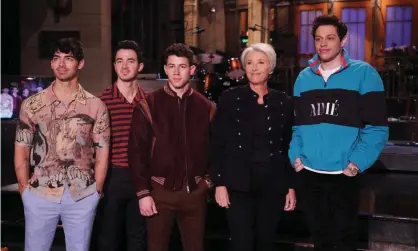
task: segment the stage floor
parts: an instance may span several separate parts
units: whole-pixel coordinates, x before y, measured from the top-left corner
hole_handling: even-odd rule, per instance
[[[411,223],[415,228],[417,232],[416,240],[418,244],[418,173],[380,172],[368,172],[361,176],[360,181],[362,188],[360,199],[359,215],[361,224],[359,237],[360,241],[359,250],[370,250],[370,238],[373,238],[370,232],[374,221],[382,219],[386,222],[398,222]],[[2,245],[9,245],[10,251],[17,250],[22,250],[24,239],[24,229],[23,210],[19,194],[13,188],[9,186],[10,191],[5,191],[2,188]],[[310,245],[309,233],[304,219],[303,212],[299,209],[294,212],[288,213],[283,213],[283,218],[278,227],[277,246],[279,250],[287,251],[296,250],[311,250]],[[206,245],[206,250],[226,251],[228,244],[228,232],[224,213],[223,209],[209,203],[208,207]],[[62,229],[58,228],[53,250],[64,250],[64,241]],[[178,233],[174,231],[171,251],[176,251],[181,249]],[[393,232],[400,232],[399,228],[395,226],[391,228],[386,228],[386,234]]]

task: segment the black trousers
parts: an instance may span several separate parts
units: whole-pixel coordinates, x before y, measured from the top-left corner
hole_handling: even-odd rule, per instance
[[[269,172],[262,167],[254,170],[252,176],[252,186],[251,191],[247,192],[228,191],[231,205],[227,211],[227,217],[231,240],[230,243],[230,251],[270,251],[275,250],[275,242],[278,222],[284,207],[285,201],[285,196],[283,191],[278,191],[272,188],[272,184],[275,179],[268,175]]]
[[[299,173],[302,183],[302,201],[304,210],[306,214],[316,251],[326,251],[330,250],[341,251],[356,251],[358,235],[357,227],[358,221],[358,208],[359,204],[358,200],[359,192],[358,177],[348,177],[343,174],[338,175],[324,174],[320,174],[307,170],[303,170]]]
[[[118,251],[122,250],[133,251],[146,251],[146,226],[145,219],[141,215],[139,209],[139,204],[130,176],[130,169],[113,167],[109,168],[104,188],[104,196],[99,204],[97,213],[95,230],[98,234],[97,238],[98,244],[98,250],[103,251]],[[92,249],[97,249],[96,247]]]

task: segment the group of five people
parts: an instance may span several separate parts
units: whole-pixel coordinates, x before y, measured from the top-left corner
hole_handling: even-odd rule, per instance
[[[367,63],[350,59],[344,45],[347,39],[347,26],[334,16],[320,16],[315,21],[312,32],[317,53],[297,78],[292,99],[285,93],[268,88],[267,83],[276,66],[276,53],[270,45],[261,43],[249,45],[242,53],[241,59],[249,84],[224,91],[216,106],[191,87],[190,76],[194,74],[193,52],[185,44],[174,44],[165,49],[164,69],[169,79],[164,87],[151,93],[145,93],[137,81],[137,74],[143,69],[142,53],[134,41],[123,41],[118,44],[114,58],[117,81],[96,97],[84,90],[79,83],[78,74],[85,64],[82,43],[73,39],[62,39],[54,46],[51,64],[55,79],[51,86],[23,102],[16,134],[15,167],[25,212],[25,250],[41,251],[50,250],[58,221],[62,221],[68,250],[89,250],[93,223],[97,217],[97,249],[102,250],[133,250],[168,251],[174,222],[179,226],[184,251],[203,251],[208,192],[214,186],[216,203],[226,209],[232,251],[274,251],[276,230],[281,210],[290,211],[296,208],[296,191],[301,199],[312,234],[315,250],[356,250],[358,197],[359,189],[356,176],[371,166],[381,152],[388,137],[388,131],[382,81],[376,71]],[[33,173],[29,178],[29,166],[34,166]]]

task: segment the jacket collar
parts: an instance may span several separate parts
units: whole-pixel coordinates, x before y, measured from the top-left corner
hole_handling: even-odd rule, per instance
[[[320,68],[319,70],[320,63],[320,59],[317,53],[313,58],[308,61],[309,65],[309,66],[314,73],[321,75]],[[341,66],[339,70],[337,71],[341,71],[341,70],[346,68],[350,63],[350,60],[349,55],[346,49],[344,47],[341,52],[342,55],[341,60]]]
[[[172,90],[168,83],[168,81],[164,86],[164,91],[169,95],[173,97],[178,97],[176,92]],[[193,94],[194,90],[190,87],[189,88],[184,94],[184,96],[191,96]]]
[[[255,92],[251,89],[250,84],[246,84],[244,88],[246,89],[246,93],[250,96],[254,98],[258,98],[259,94]],[[269,97],[271,93],[271,89],[267,87],[268,91],[264,96],[266,98],[268,98]]]

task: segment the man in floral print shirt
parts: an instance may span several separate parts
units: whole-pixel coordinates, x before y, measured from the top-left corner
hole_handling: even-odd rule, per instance
[[[78,74],[84,65],[84,56],[82,44],[77,40],[70,38],[60,39],[53,47],[51,65],[56,78],[50,87],[39,93],[30,97],[23,102],[20,113],[20,122],[16,132],[15,149],[15,168],[25,212],[25,250],[36,251],[50,250],[59,218],[62,221],[66,238],[66,250],[87,251],[89,247],[92,227],[96,209],[101,193],[107,170],[110,131],[108,112],[104,103],[98,98],[84,90],[78,82]],[[33,169],[30,176],[29,166]]]

